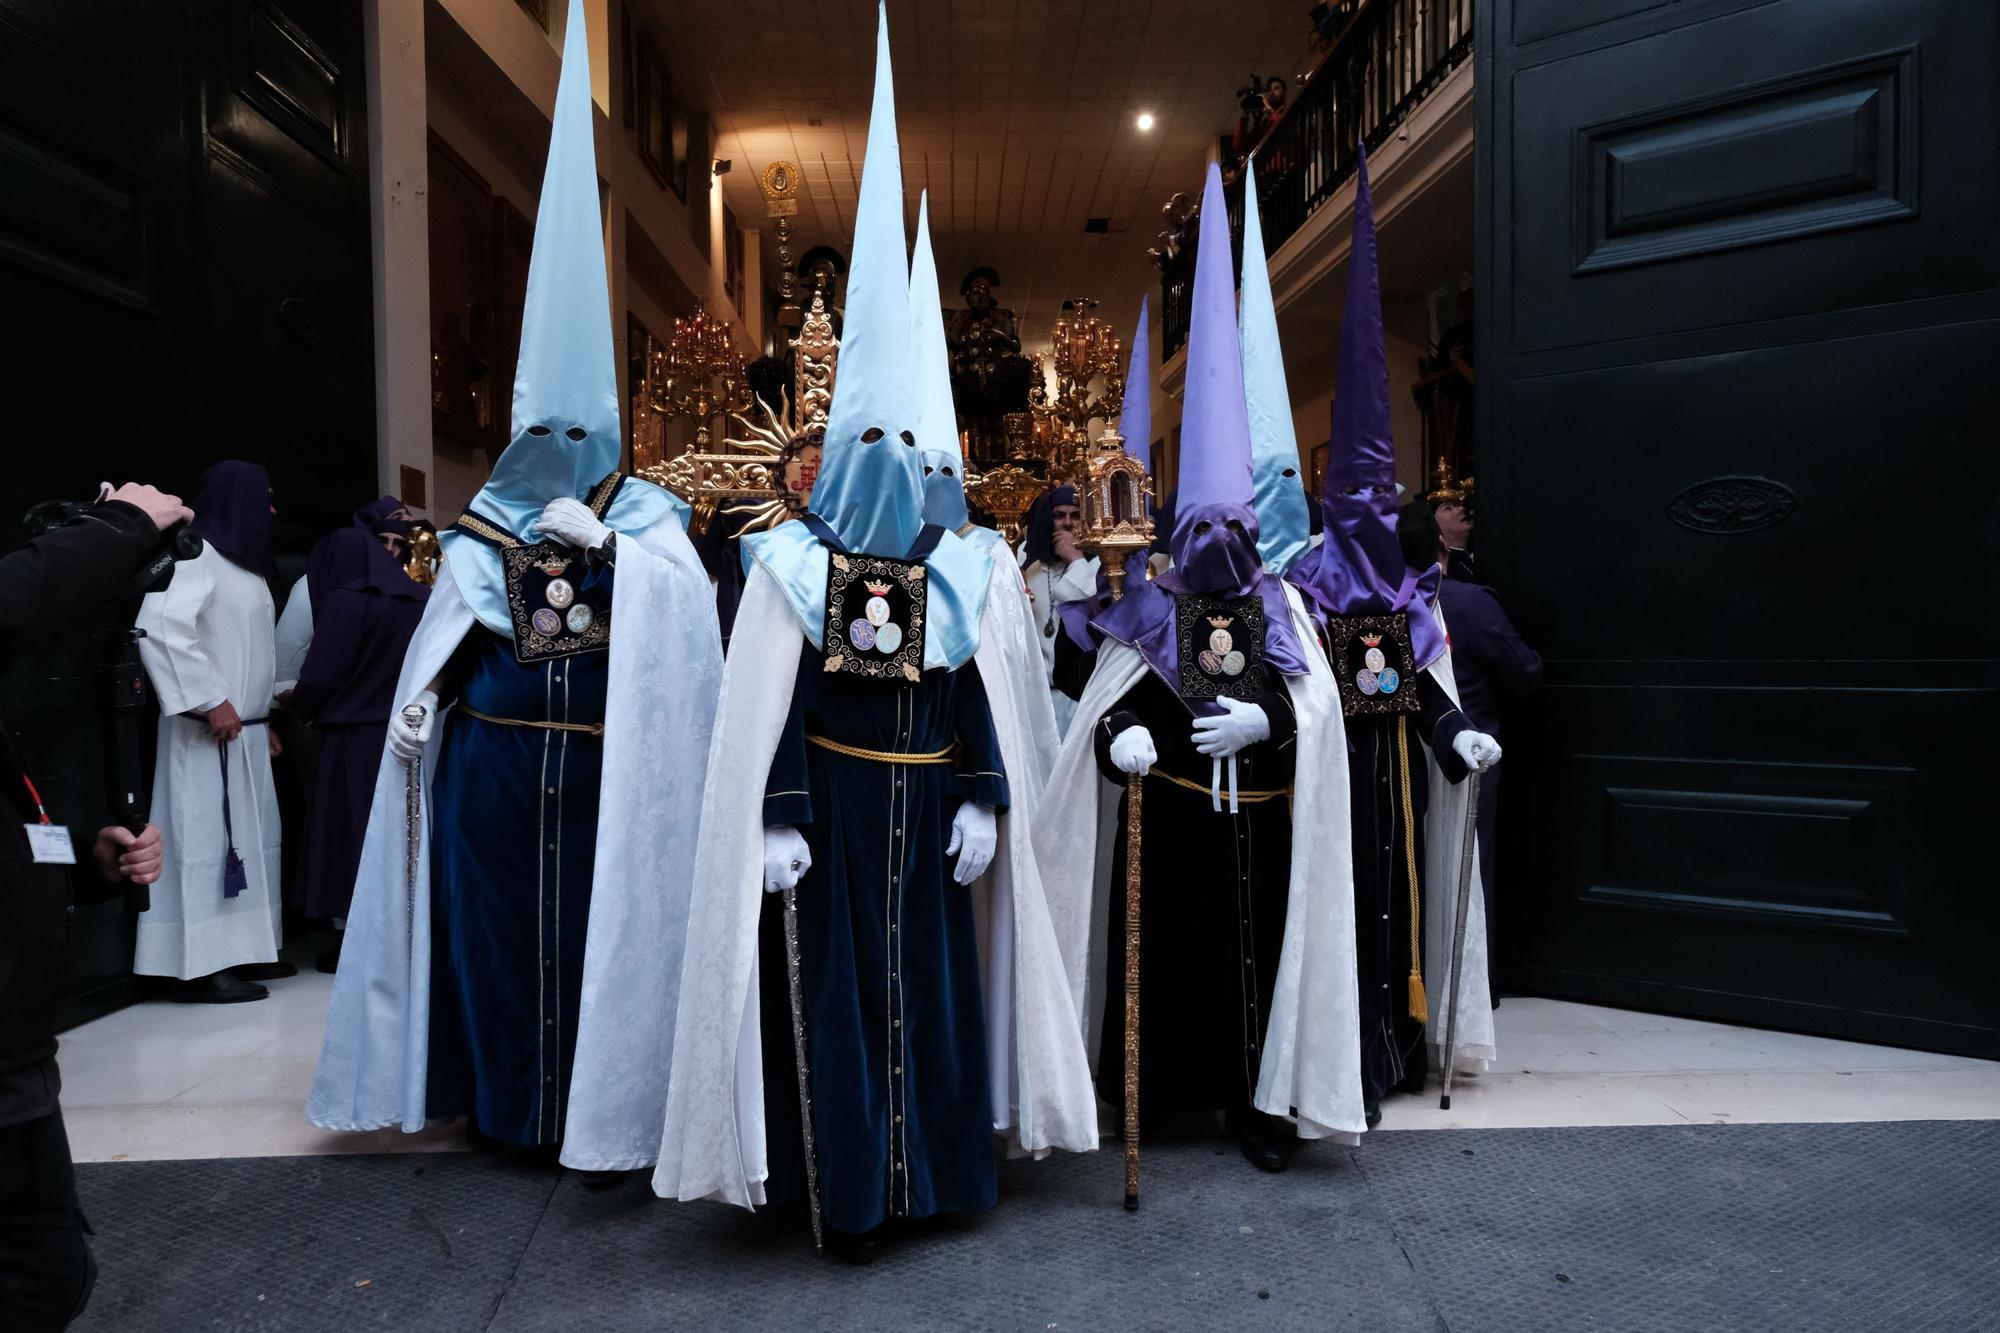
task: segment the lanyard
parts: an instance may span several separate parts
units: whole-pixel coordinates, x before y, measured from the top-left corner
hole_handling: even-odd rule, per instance
[[[30,777],[23,771],[21,776],[28,793],[36,808],[39,818],[38,822],[42,825],[50,825],[51,821],[38,790]]]

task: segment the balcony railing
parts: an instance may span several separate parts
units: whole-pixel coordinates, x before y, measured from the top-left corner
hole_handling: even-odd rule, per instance
[[[1265,253],[1274,254],[1353,174],[1360,141],[1375,150],[1441,80],[1471,54],[1474,0],[1362,0],[1355,14],[1308,77],[1297,96],[1253,148]],[[1190,220],[1173,254],[1162,267],[1162,361],[1169,359],[1185,344],[1198,234]],[[1242,240],[1242,180],[1228,180],[1225,189],[1234,254],[1240,260]]]

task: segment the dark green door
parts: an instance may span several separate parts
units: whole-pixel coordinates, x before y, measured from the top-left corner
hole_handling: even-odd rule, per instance
[[[2000,1055],[2000,875],[1992,866],[2000,609],[1993,388],[2000,359],[2000,9],[1970,0],[1617,0],[1483,0],[1479,33],[1479,423],[1484,567],[1548,662],[1547,689],[1509,731],[1509,824],[1501,911],[1507,979],[1540,993],[1990,1056]]]

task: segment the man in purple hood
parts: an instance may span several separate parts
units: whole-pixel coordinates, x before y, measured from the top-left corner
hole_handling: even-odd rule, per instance
[[[1098,820],[1132,776],[1142,776],[1140,1100],[1144,1124],[1160,1113],[1223,1111],[1249,1162],[1266,1171],[1284,1170],[1297,1136],[1355,1135],[1362,1127],[1355,1064],[1351,921],[1343,928],[1348,890],[1318,842],[1342,826],[1345,804],[1326,779],[1340,766],[1337,710],[1301,606],[1263,565],[1233,293],[1231,254],[1219,175],[1211,166],[1194,288],[1178,499],[1170,537],[1173,565],[1151,581],[1127,578],[1123,597],[1090,619],[1101,649],[1043,804],[1035,840],[1037,861],[1060,921],[1096,921],[1104,955],[1078,944],[1080,1011],[1099,1031],[1098,1087],[1115,1107],[1122,1102],[1124,986],[1125,894],[1129,794],[1117,800],[1116,834],[1108,864],[1096,856]]]
[[[1388,1091],[1421,1092],[1429,1065],[1428,1046],[1441,1044],[1449,959],[1447,923],[1465,801],[1444,799],[1441,789],[1498,760],[1498,743],[1475,729],[1455,703],[1445,625],[1434,609],[1438,569],[1420,575],[1406,567],[1397,531],[1395,471],[1376,259],[1375,228],[1364,152],[1358,171],[1356,214],[1323,495],[1324,542],[1303,556],[1288,576],[1312,606],[1341,696],[1347,738],[1360,992],[1362,1078],[1371,1128]],[[1478,974],[1461,993],[1460,1049],[1475,1059],[1490,1058],[1492,1037],[1486,997],[1484,936],[1475,922],[1476,952],[1469,948],[1466,972]],[[1428,813],[1430,837],[1418,825],[1411,784],[1423,782],[1421,747],[1427,747],[1440,777]],[[1481,1014],[1472,1014],[1475,987]]]

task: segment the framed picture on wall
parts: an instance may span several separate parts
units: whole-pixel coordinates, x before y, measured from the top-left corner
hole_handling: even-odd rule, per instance
[[[689,123],[687,111],[673,95],[670,75],[650,34],[641,29],[635,32],[634,71],[636,86],[636,135],[639,155],[660,183],[672,189],[683,202],[687,200],[688,182]]]
[[[1316,497],[1323,493],[1323,484],[1329,456],[1330,439],[1313,446],[1309,454],[1309,493]]]
[[[725,261],[724,281],[726,294],[739,312],[744,309],[745,253],[745,238],[732,209],[725,203],[723,210]]]
[[[433,133],[428,140],[431,398],[434,434],[475,447],[489,447],[497,431],[495,356],[495,271],[493,262],[492,195],[487,181]]]

